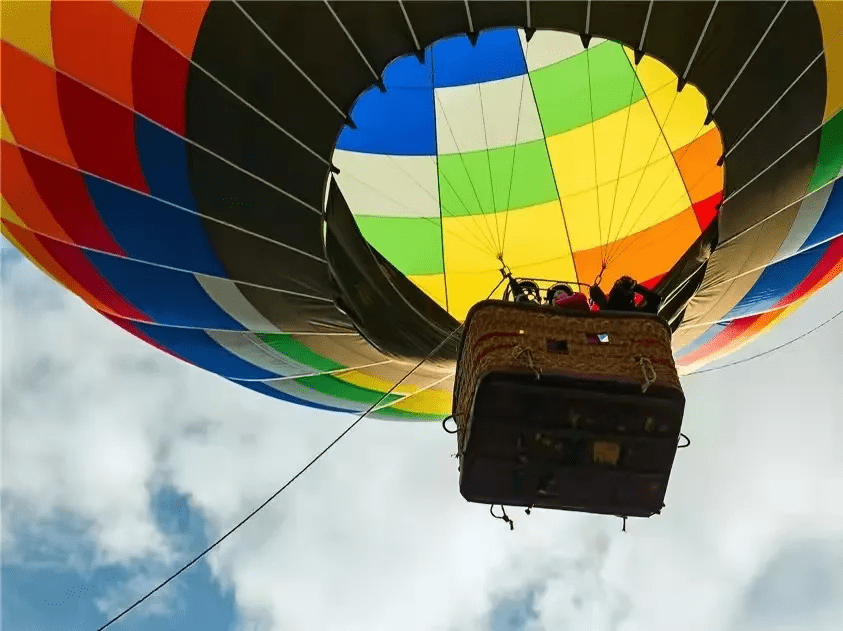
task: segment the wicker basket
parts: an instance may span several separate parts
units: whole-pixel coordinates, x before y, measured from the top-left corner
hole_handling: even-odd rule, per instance
[[[546,431],[581,437],[589,444],[590,462],[573,469],[557,469],[559,484],[571,484],[556,504],[549,502],[546,507],[605,513],[624,506],[624,514],[645,516],[660,511],[680,427],[684,398],[672,355],[670,330],[666,322],[657,316],[632,312],[581,312],[498,301],[484,301],[474,306],[468,314],[459,354],[453,401],[461,468],[461,491],[472,502],[504,497],[512,504],[542,505],[535,497],[508,491],[514,437],[519,431],[516,426],[523,422],[537,436]],[[568,399],[575,405],[620,406],[620,415],[626,417],[618,431],[605,429],[592,435],[564,424],[556,412],[566,413]],[[588,507],[589,496],[576,505],[564,503],[563,495],[573,496],[590,484],[594,498],[602,492],[604,499]],[[626,503],[611,498],[637,485],[651,485]],[[641,410],[649,406],[659,430],[644,429]],[[489,398],[480,400],[480,392],[497,392],[493,408]],[[618,462],[620,444],[629,456]],[[531,418],[519,422],[517,408]],[[548,396],[559,402],[547,406]]]

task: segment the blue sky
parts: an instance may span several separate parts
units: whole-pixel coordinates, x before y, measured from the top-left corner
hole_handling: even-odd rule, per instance
[[[536,511],[529,518],[514,510],[514,533],[459,497],[451,439],[435,425],[363,422],[324,459],[250,523],[172,585],[114,625],[112,629],[232,631],[441,629],[445,631],[535,631],[588,628],[597,631],[674,631],[680,618],[684,629],[714,631],[839,631],[843,599],[843,506],[832,500],[843,484],[843,402],[831,393],[843,382],[843,316],[802,341],[757,361],[684,380],[688,403],[685,426],[694,444],[678,456],[663,516],[631,523],[626,535],[614,519]],[[91,631],[226,530],[283,483],[351,421],[349,417],[291,407],[237,387],[159,353],[106,322],[4,245],[2,252],[2,450],[3,498],[2,621],[3,629]],[[836,312],[843,303],[843,282],[837,281],[776,331],[734,357],[745,357],[793,338]]]

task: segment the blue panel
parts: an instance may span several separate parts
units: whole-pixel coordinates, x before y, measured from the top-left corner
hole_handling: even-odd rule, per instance
[[[199,367],[227,378],[252,379],[265,379],[276,378],[278,375],[256,366],[236,356],[221,346],[203,331],[195,329],[182,329],[145,323],[133,322],[133,326],[158,343],[187,361]]]
[[[432,89],[433,85],[431,57],[428,50],[425,51],[424,62],[420,62],[414,54],[400,57],[388,64],[383,73],[383,81],[388,90],[395,88]]]
[[[201,219],[197,216],[173,207],[144,195],[92,176],[84,176],[89,193],[104,223],[122,249],[133,258],[220,277],[228,277],[207,239]]]
[[[243,331],[244,327],[221,309],[207,294],[192,274],[171,270],[120,258],[115,256],[86,251],[86,256],[116,291],[137,308],[148,315],[157,323],[188,327]]]
[[[823,242],[838,236],[843,232],[843,180],[838,180],[834,185],[822,215],[813,230],[800,249],[804,250]]]
[[[343,409],[325,405],[302,399],[282,392],[262,382],[242,381],[238,381],[235,379],[231,379],[232,382],[260,393],[269,396],[285,401],[317,409],[338,412],[359,413],[354,410],[348,409]]]
[[[517,30],[512,28],[490,30],[481,32],[474,47],[466,35],[455,36],[439,41],[433,45],[434,82],[436,87],[466,85],[502,79],[527,74],[527,69]]]
[[[689,355],[703,346],[712,340],[726,328],[728,324],[716,323],[707,329],[689,345],[684,348],[679,352],[675,354],[675,359],[678,360]]]
[[[140,165],[152,195],[187,209],[196,210],[195,201],[188,182],[188,168],[185,142],[178,136],[139,116],[135,116],[136,143]]]
[[[392,88],[383,93],[376,87],[372,87],[361,95],[351,110],[351,118],[357,126],[357,130],[344,126],[337,141],[337,147],[341,149],[376,154],[405,155],[436,155],[436,139],[433,92],[431,88]]]
[[[827,245],[802,252],[767,267],[760,276],[753,287],[733,309],[723,317],[723,320],[731,320],[749,315],[766,311],[772,308],[795,289],[813,269],[825,253],[827,249]]]

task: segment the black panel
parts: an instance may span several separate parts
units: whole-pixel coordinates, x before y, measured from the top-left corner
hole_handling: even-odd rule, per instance
[[[610,2],[592,2],[590,25],[590,34],[601,37],[605,37],[621,43],[634,50],[638,48],[646,18],[649,2],[632,0]]]
[[[376,348],[389,355],[423,359],[450,334],[458,329],[459,323],[383,259],[379,260],[362,236],[340,191],[332,180],[326,216],[327,229],[326,253],[337,290],[337,304],[350,316],[359,332]],[[431,357],[438,359],[455,360],[461,335],[456,331],[440,350]]]
[[[579,0],[573,0],[569,2],[551,2],[545,1],[539,2],[531,1],[531,10],[533,27],[546,29],[563,30],[580,33],[584,32],[587,14],[587,3]]]
[[[321,90],[327,94],[345,113],[365,86],[374,82],[375,78],[325,4],[320,1],[302,1],[282,2],[251,1],[241,3],[244,9]],[[403,26],[403,32],[407,31],[397,3],[373,3],[363,6],[352,3],[333,3],[347,29],[349,13],[356,15],[359,24],[361,14],[377,11],[377,16],[370,15],[369,31],[358,32],[355,41],[367,54],[367,60],[379,71],[383,69],[374,63],[372,41],[382,37],[388,40],[388,32]],[[281,82],[296,91],[303,89],[309,94],[308,103],[314,98],[325,101],[311,86],[302,83],[303,79],[297,79],[295,85],[289,82],[289,72],[300,74],[274,50],[261,52],[256,54],[274,55],[278,59],[275,65],[284,70]],[[293,110],[305,117],[300,122],[306,124],[310,113],[302,100],[303,110]],[[375,5],[393,6],[392,19],[386,19],[391,13]],[[332,125],[325,125],[323,132],[329,135]],[[249,25],[253,37],[259,37],[253,26]],[[394,44],[389,52],[400,53]],[[400,22],[393,19],[396,10]],[[407,39],[404,51],[411,46]]]
[[[331,5],[362,51],[368,61],[380,75],[389,62],[414,50],[415,44],[397,0],[387,1],[371,0],[366,2],[333,1]],[[353,100],[360,92],[350,95]],[[371,73],[367,81],[372,82]]]
[[[193,54],[194,61],[255,108],[324,158],[330,156],[338,128],[344,119],[282,55],[278,52],[232,2],[214,2],[209,5]],[[225,100],[200,83],[201,72],[192,66],[190,73],[188,121],[194,119],[197,102],[217,110],[225,109],[229,116],[218,115],[216,134],[234,134],[261,129],[256,123],[249,121],[249,130],[227,129],[238,119],[247,117],[249,109],[231,97]],[[345,37],[337,26],[337,34],[332,38],[310,41],[310,55],[321,51],[331,51],[331,60],[322,59],[321,63],[340,67],[331,70],[334,78],[320,77],[324,83],[335,86],[350,82],[349,90],[357,90],[361,83],[355,72],[332,58],[342,49]],[[272,11],[277,17],[275,24],[293,24],[288,15],[300,4],[286,3],[262,3],[266,10]],[[278,154],[286,156],[287,163],[313,159],[300,149],[279,148]],[[330,14],[322,4],[323,17],[296,23],[305,34],[313,27],[331,20]],[[273,139],[283,135],[264,122],[261,133],[272,133]],[[284,40],[276,42],[283,48],[289,48],[295,41]],[[248,137],[249,143],[240,142],[247,150],[255,138]],[[349,72],[349,75],[336,75],[337,71]],[[292,57],[303,64],[303,58]],[[348,56],[355,55],[353,48]]]
[[[420,1],[405,1],[404,5],[421,47],[425,48],[432,43],[444,37],[460,33],[467,33],[469,29],[468,20],[464,2],[460,0],[422,0]]]
[[[329,329],[336,331],[355,331],[349,318],[332,303],[310,299],[244,285],[237,286],[250,303],[254,305],[262,315],[275,324],[283,331],[294,332],[323,332]]]
[[[490,2],[486,1],[470,0],[469,4],[474,28],[476,32],[489,28],[501,27],[524,26],[527,21],[527,9],[526,4],[523,0],[517,1],[504,0]]]

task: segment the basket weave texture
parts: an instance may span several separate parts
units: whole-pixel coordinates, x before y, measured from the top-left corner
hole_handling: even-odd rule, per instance
[[[471,413],[475,391],[481,378],[489,372],[498,371],[533,373],[537,376],[554,375],[645,384],[649,381],[682,390],[671,350],[671,334],[666,322],[657,316],[638,313],[611,313],[566,311],[556,308],[489,300],[476,304],[466,318],[454,390],[453,413],[462,439]]]

